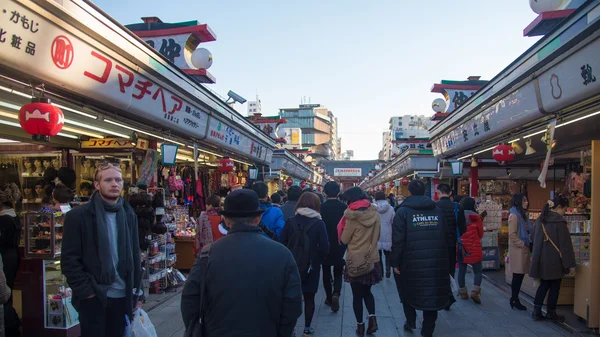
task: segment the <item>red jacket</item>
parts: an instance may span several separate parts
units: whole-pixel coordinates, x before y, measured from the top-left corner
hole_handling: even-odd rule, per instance
[[[463,243],[466,251],[471,254],[465,256],[463,263],[468,264],[474,264],[483,260],[483,254],[481,240],[483,236],[483,220],[481,216],[473,212],[469,211],[465,211],[467,230],[461,237]]]

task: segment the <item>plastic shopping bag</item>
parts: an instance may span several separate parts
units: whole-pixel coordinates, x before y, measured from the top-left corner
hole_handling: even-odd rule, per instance
[[[146,312],[140,308],[135,312],[131,328],[132,333],[132,337],[158,337],[154,327],[149,318]]]
[[[450,281],[452,293],[457,293],[458,291],[458,286],[456,281],[453,276],[450,276]]]
[[[124,333],[123,337],[132,337],[132,330],[131,323],[127,314],[126,313],[125,318],[126,324]]]

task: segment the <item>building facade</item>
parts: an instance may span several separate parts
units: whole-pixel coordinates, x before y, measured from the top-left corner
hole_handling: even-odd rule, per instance
[[[287,123],[281,127],[288,129],[301,129],[301,141],[302,147],[310,150],[313,158],[317,160],[324,159],[332,160],[337,159],[341,156],[341,141],[338,136],[337,119],[327,108],[319,104],[302,104],[295,108],[284,108],[280,109],[279,116],[286,119]]]
[[[262,108],[261,101],[257,95],[256,100],[252,101],[249,101],[247,105],[247,114],[248,116],[252,116],[256,114],[262,114]]]
[[[383,160],[390,160],[404,151],[408,148],[417,148],[420,146],[427,146],[418,144],[429,138],[429,128],[434,125],[435,122],[428,117],[423,115],[405,115],[403,116],[396,116],[390,118],[388,130],[383,133]]]
[[[343,152],[342,152],[341,156],[341,160],[353,160],[354,158],[354,151],[352,150],[347,150]]]

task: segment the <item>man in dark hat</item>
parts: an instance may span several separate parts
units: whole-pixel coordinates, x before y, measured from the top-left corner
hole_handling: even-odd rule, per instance
[[[292,335],[297,320],[302,313],[302,290],[300,277],[295,260],[288,248],[264,236],[258,226],[263,212],[260,208],[258,196],[253,190],[244,189],[231,192],[225,199],[223,214],[226,225],[230,228],[228,235],[205,247],[197,259],[184,286],[181,303],[182,317],[187,328],[200,319],[201,298],[204,306],[203,320],[205,336],[210,337],[247,336],[279,337]],[[202,282],[204,282],[204,293],[202,293]]]

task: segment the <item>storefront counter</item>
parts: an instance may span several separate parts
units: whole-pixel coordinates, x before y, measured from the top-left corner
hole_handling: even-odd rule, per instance
[[[560,291],[558,301],[558,305],[573,305],[575,298],[575,277],[566,277],[562,279]],[[538,286],[530,276],[526,274],[522,284],[521,291],[522,292],[534,298],[536,294]],[[507,283],[511,284],[513,275],[510,271],[510,265],[508,261],[505,265],[505,278]],[[546,305],[547,301],[547,295],[544,302]]]
[[[194,238],[185,238],[175,238],[175,252],[177,256],[177,260],[175,266],[178,270],[191,270],[194,264],[196,258],[194,254]]]

